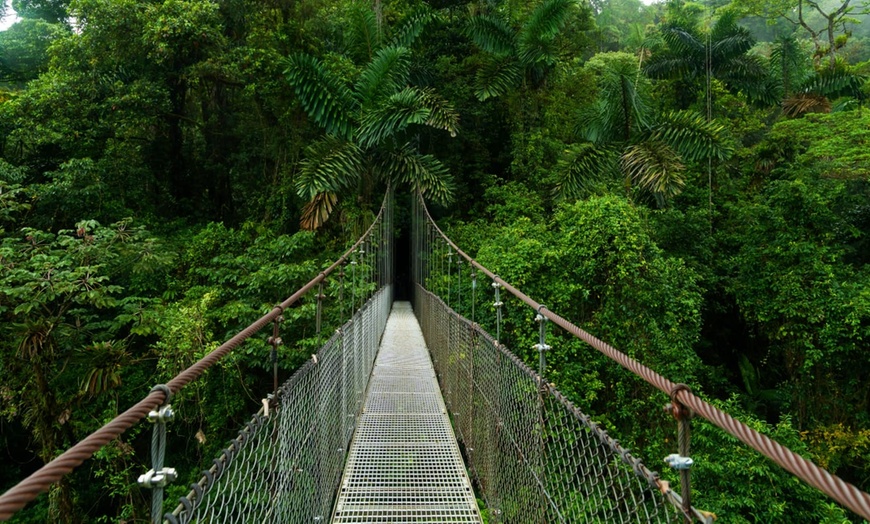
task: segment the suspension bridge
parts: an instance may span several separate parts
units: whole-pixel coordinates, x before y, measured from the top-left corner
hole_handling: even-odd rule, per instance
[[[413,302],[392,302],[395,289],[393,201],[389,190],[372,226],[342,257],[270,312],[166,384],[158,385],[141,401],[0,496],[0,520],[6,520],[128,428],[147,418],[153,423],[151,469],[138,478],[139,485],[152,491],[151,519],[156,523],[276,522],[289,523],[483,523],[479,499],[490,523],[712,522],[716,516],[694,508],[691,499],[690,415],[703,417],[860,516],[870,520],[870,496],[700,399],[684,385],[673,383],[551,311],[470,258],[439,229],[419,196],[414,202],[411,249]],[[671,397],[669,408],[675,419],[677,447],[667,461],[679,474],[679,487],[670,486],[546,380],[549,323],[561,328]],[[180,500],[164,500],[165,486],[190,472],[179,472],[163,463],[172,419],[171,397],[248,339],[271,326],[273,382],[259,409]],[[285,382],[279,385],[277,359],[284,311],[313,292],[320,331],[324,281],[337,277],[344,324]],[[539,360],[534,370],[501,343],[503,292],[516,297],[537,323]],[[486,289],[494,299],[486,309],[495,316],[495,335],[475,323],[476,305]]]

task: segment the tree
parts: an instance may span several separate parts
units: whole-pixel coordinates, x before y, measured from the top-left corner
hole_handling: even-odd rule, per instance
[[[495,13],[475,16],[469,21],[468,34],[479,48],[487,54],[476,78],[476,94],[480,100],[503,95],[522,81],[537,85],[541,83],[558,58],[555,42],[560,31],[576,8],[574,0],[543,0],[516,31],[504,16]]]
[[[730,155],[732,149],[726,144],[724,127],[720,124],[706,121],[703,116],[689,112],[671,112],[655,114],[651,100],[649,81],[639,73],[634,56],[624,53],[607,53],[596,55],[586,66],[597,71],[599,91],[597,101],[580,116],[577,132],[585,141],[570,146],[560,161],[558,169],[560,178],[556,187],[557,193],[564,197],[575,197],[587,192],[591,184],[616,171],[622,174],[627,192],[633,183],[651,193],[661,202],[679,193],[684,183],[681,173],[685,168],[684,161],[697,161],[711,157],[722,161]]]
[[[338,201],[338,196],[356,191],[368,196],[376,181],[407,182],[431,198],[444,202],[451,198],[451,181],[446,168],[434,156],[420,153],[409,133],[416,125],[448,131],[454,137],[458,130],[458,115],[449,103],[437,94],[433,89],[409,85],[411,51],[407,46],[411,44],[431,15],[417,13],[396,30],[392,39],[376,51],[367,65],[360,72],[357,80],[351,88],[319,60],[307,54],[297,53],[288,58],[286,74],[307,114],[327,134],[308,146],[296,186],[300,195],[308,200],[300,222],[304,229],[318,229],[329,217]]]
[[[770,20],[783,19],[807,32],[813,41],[815,51],[813,56],[816,67],[820,66],[823,57],[828,56],[828,68],[835,68],[838,50],[842,49],[849,37],[846,24],[859,23],[852,15],[862,15],[870,13],[870,1],[866,0],[840,0],[832,2],[822,2],[815,0],[777,0],[772,2],[765,0],[736,0],[732,5],[743,14],[761,16]]]
[[[655,79],[669,79],[678,81],[680,91],[687,93],[680,98],[682,109],[687,108],[701,90],[701,81],[709,75],[721,81],[732,91],[741,90],[751,98],[759,96],[759,88],[764,86],[766,71],[758,57],[747,53],[756,42],[748,30],[737,25],[736,14],[726,10],[706,34],[697,25],[697,21],[681,20],[664,25],[660,30],[663,46],[655,50],[644,66],[644,73]]]

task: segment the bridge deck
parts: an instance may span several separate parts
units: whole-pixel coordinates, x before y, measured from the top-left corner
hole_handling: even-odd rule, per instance
[[[481,519],[421,331],[408,302],[396,302],[389,317],[369,385],[365,405],[352,442],[333,519],[333,524],[356,523],[480,523]]]

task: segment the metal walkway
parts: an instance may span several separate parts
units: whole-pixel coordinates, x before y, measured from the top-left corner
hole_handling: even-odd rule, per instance
[[[431,360],[419,325],[408,302],[396,302],[389,317],[369,385],[364,409],[352,442],[333,519],[333,524],[356,523],[481,523],[476,502],[435,375]]]

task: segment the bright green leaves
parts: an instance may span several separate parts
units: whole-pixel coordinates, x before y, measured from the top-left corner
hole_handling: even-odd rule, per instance
[[[376,109],[365,114],[360,122],[359,135],[358,139],[361,146],[367,148],[377,145],[413,124],[423,124],[427,121],[431,111],[420,104],[419,90],[412,88],[407,88],[394,94],[380,104]]]
[[[354,107],[353,96],[342,81],[328,71],[318,59],[302,53],[298,53],[288,57],[288,67],[285,73],[306,113],[319,125],[329,133],[339,137],[350,138],[352,131],[350,115]]]

